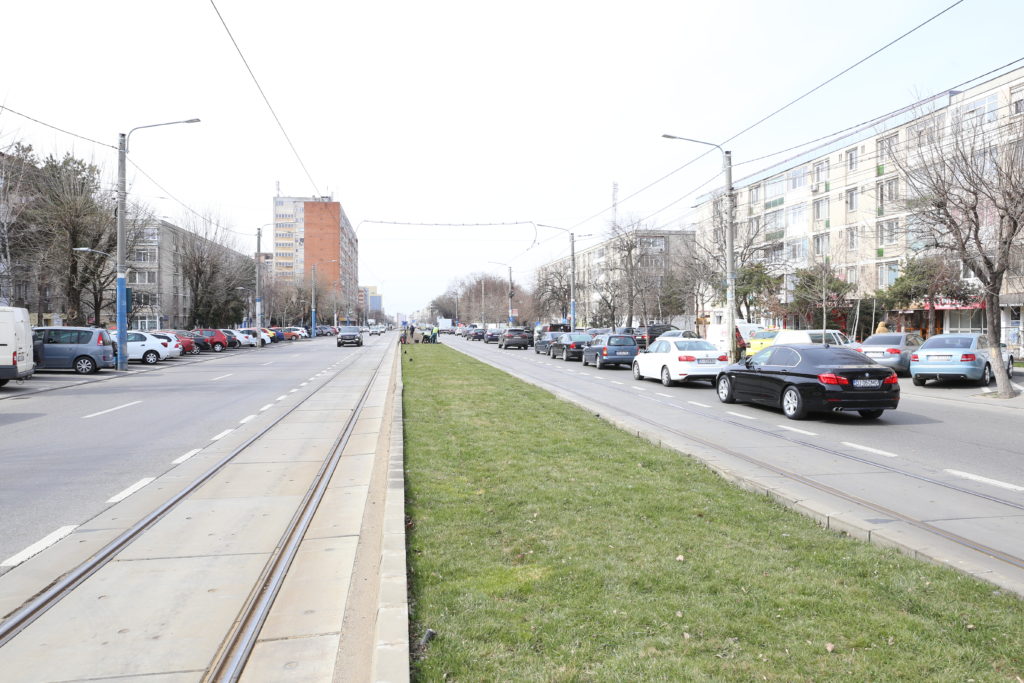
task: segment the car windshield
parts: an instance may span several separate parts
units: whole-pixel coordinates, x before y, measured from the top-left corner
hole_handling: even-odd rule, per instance
[[[863,343],[865,345],[879,345],[892,346],[901,345],[903,340],[902,335],[886,334],[876,334],[868,337]]]
[[[520,334],[524,333],[524,330],[515,328],[510,328],[504,331],[507,333],[510,334]]]
[[[359,328],[355,327],[343,327],[339,329],[339,334],[343,333],[346,334],[359,334]]]
[[[771,339],[775,337],[778,333],[778,331],[774,330],[771,331],[765,330],[753,334],[752,339]]]
[[[848,341],[842,334],[838,333],[828,332],[827,337],[828,343],[833,344],[844,344]],[[810,343],[818,344],[822,343],[822,334],[819,330],[818,332],[809,332],[809,337]]]
[[[974,337],[960,336],[941,336],[928,339],[921,347],[922,350],[939,348],[960,349],[968,349],[972,348],[974,341]]]
[[[712,344],[703,340],[695,340],[691,341],[678,341],[674,342],[674,345],[677,350],[684,351],[714,351],[718,349]]]
[[[588,342],[592,340],[592,338],[590,335],[582,334],[573,334],[568,336],[568,340],[572,342]]]
[[[609,346],[635,346],[636,342],[634,338],[626,336],[613,336],[609,338],[608,343]]]

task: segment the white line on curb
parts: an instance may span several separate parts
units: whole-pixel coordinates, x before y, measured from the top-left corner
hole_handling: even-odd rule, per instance
[[[229,373],[212,379],[209,381],[216,381],[227,377],[232,376],[233,373]]]
[[[176,459],[171,462],[175,465],[181,464],[201,451],[201,449],[193,449]]]
[[[134,405],[138,404],[142,402],[141,400],[125,404],[112,408],[83,416],[82,419],[86,419],[101,415],[125,408]]]
[[[755,420],[758,418],[731,411],[725,411],[729,414],[738,417],[750,420]]]
[[[808,431],[785,425],[780,424],[776,427],[786,430],[791,431],[802,434],[812,436],[817,436],[817,434],[812,432]]]
[[[267,410],[273,407],[273,404],[266,404],[266,405],[260,408],[258,412],[262,412]]]
[[[72,525],[59,528],[39,541],[29,546],[20,552],[12,556],[0,563],[0,567],[13,567],[18,565],[60,540],[72,532],[78,525]]]
[[[841,444],[852,448],[888,457],[898,457],[898,455],[893,453],[849,442],[842,441]]]
[[[240,424],[245,424],[255,418],[256,417],[255,413],[240,420]]]
[[[227,429],[222,432],[211,438],[211,441],[216,441],[226,436],[231,433],[234,429]]]
[[[1024,491],[1024,486],[1020,486],[961,471],[949,469],[943,471],[952,475],[1002,488],[1015,491]]]
[[[125,499],[156,479],[152,477],[148,477],[140,480],[134,484],[112,497],[105,502],[109,503],[116,503]]]

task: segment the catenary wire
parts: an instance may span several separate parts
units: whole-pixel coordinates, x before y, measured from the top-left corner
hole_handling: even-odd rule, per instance
[[[16,115],[57,131],[89,142],[94,144],[112,149],[117,150],[116,146],[100,142],[91,138],[66,130],[10,108],[4,105],[0,105],[0,111],[8,111]]]

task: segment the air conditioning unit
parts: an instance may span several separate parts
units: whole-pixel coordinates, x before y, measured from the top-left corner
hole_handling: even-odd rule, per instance
[[[820,183],[813,183],[811,186],[811,192],[814,193],[818,193],[820,190]]]

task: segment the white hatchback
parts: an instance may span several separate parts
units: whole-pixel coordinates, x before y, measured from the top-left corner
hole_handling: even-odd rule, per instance
[[[173,333],[163,333],[158,332],[149,334],[163,341],[167,342],[167,347],[169,350],[169,357],[174,358],[181,357],[184,351],[181,343]]]
[[[634,379],[642,380],[646,377],[659,378],[664,386],[671,386],[677,382],[700,380],[714,382],[719,372],[728,365],[728,357],[707,340],[695,339],[669,339],[659,338],[646,349],[637,354],[632,365]]]
[[[169,343],[153,335],[145,332],[130,330],[127,334],[126,343],[128,354],[128,360],[138,360],[145,364],[154,364],[169,357],[170,353]],[[115,343],[115,350],[118,346],[117,341],[117,332],[113,331],[109,334]]]

